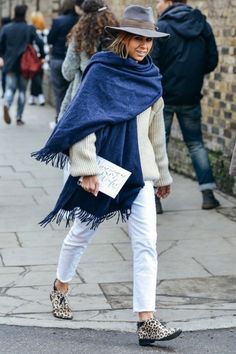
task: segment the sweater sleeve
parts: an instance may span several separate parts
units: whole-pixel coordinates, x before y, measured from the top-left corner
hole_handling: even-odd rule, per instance
[[[69,44],[66,54],[66,56],[63,62],[62,67],[62,73],[64,77],[67,81],[72,81],[75,77],[75,76],[78,71],[80,67],[80,55],[75,49],[73,42]]]
[[[96,160],[96,148],[95,144],[96,140],[96,135],[94,133],[89,135],[80,141],[74,144],[70,149],[70,173],[73,177],[98,175],[99,172]]]
[[[151,123],[149,127],[149,138],[152,144],[155,155],[156,164],[157,164],[160,176],[157,182],[157,186],[163,186],[170,185],[173,181],[169,171],[168,164],[168,160],[166,148],[165,130],[163,113],[164,103],[162,97],[152,106],[152,112]]]

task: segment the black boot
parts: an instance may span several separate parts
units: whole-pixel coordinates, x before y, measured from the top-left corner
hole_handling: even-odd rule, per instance
[[[212,209],[216,208],[221,205],[220,204],[218,200],[215,197],[212,190],[210,189],[206,189],[208,190],[203,190],[202,193],[203,198],[202,209]]]
[[[155,198],[156,210],[156,214],[162,214],[163,212],[162,206],[161,204],[160,197],[159,199],[155,193]]]

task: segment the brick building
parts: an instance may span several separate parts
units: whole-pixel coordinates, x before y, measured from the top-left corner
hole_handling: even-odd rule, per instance
[[[216,37],[220,58],[218,67],[213,73],[206,77],[203,90],[204,96],[202,100],[203,116],[203,128],[206,145],[210,153],[210,157],[217,183],[220,189],[230,194],[236,195],[236,180],[228,176],[229,163],[233,145],[236,139],[236,0],[189,0],[189,4],[202,10],[207,17],[213,28]],[[172,133],[173,137],[169,146],[170,164],[173,169],[189,176],[194,177],[194,173],[185,147],[182,141],[177,125],[175,125]],[[14,0],[8,1],[0,0],[0,16],[4,16],[9,15],[16,4],[26,3],[29,7],[29,12],[38,8],[44,13],[47,23],[50,27],[51,18],[56,15],[60,5],[60,0],[53,0],[48,3],[42,0],[20,1]],[[132,4],[150,5],[155,9],[155,0],[146,1],[142,0],[108,0],[108,2],[119,18],[125,6]]]

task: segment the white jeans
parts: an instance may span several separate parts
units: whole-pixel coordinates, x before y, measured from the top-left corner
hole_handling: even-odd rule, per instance
[[[155,202],[152,182],[147,181],[139,193],[132,205],[132,211],[127,223],[132,246],[133,256],[133,312],[155,311],[156,284],[157,272],[157,261],[156,242],[157,238],[156,223],[156,215]],[[64,283],[68,283],[74,275],[82,255],[87,247],[95,232],[90,227],[76,219],[72,227],[63,242],[60,254],[57,271],[57,279]]]

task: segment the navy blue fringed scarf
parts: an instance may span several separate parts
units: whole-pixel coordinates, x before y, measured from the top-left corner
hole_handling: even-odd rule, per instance
[[[69,177],[63,189],[53,210],[40,224],[45,225],[54,220],[59,224],[65,215],[68,223],[77,216],[82,222],[91,223],[91,228],[95,228],[104,220],[118,214],[118,219],[126,220],[130,213],[132,204],[138,193],[144,184],[142,174],[138,149],[136,116],[155,103],[162,94],[159,70],[153,63],[150,57],[146,57],[140,64],[130,58],[123,59],[111,52],[99,52],[92,57],[84,73],[81,84],[74,98],[49,138],[44,148],[31,154],[36,159],[47,163],[51,162],[53,166],[63,168],[68,160],[69,148],[77,142],[92,133],[96,132],[96,151],[98,155],[132,172],[129,178],[114,200],[100,192],[97,197],[85,191],[77,184],[79,177]]]

